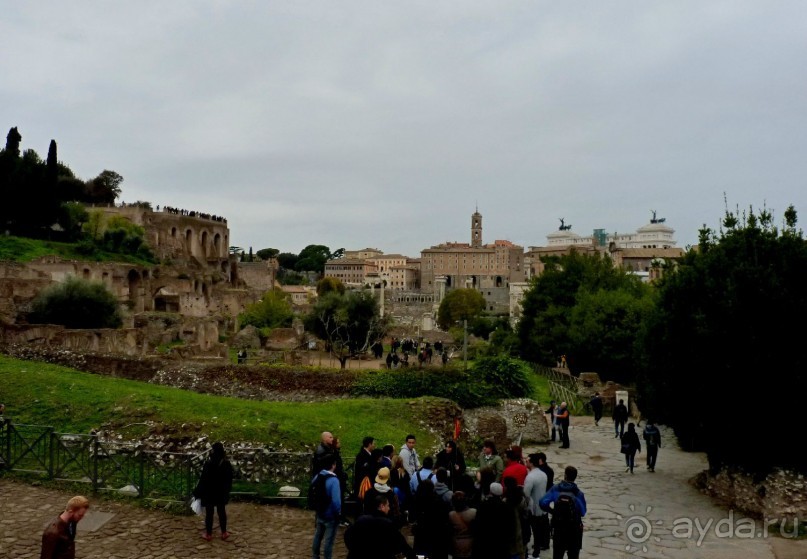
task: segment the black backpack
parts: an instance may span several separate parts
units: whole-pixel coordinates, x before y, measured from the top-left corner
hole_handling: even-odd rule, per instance
[[[562,491],[555,502],[552,517],[552,527],[556,537],[575,536],[580,532],[580,528],[582,524],[581,517],[575,502],[576,492],[566,491]]]
[[[317,474],[310,485],[308,493],[308,508],[315,511],[320,516],[324,516],[330,504],[330,499],[327,490],[326,485],[328,478],[335,476]]]

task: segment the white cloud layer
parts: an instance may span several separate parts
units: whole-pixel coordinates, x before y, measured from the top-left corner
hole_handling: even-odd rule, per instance
[[[371,246],[416,257],[421,249],[445,241],[470,241],[470,215],[477,206],[484,217],[484,240],[507,239],[525,246],[543,245],[562,217],[582,236],[597,228],[627,233],[647,223],[653,209],[674,228],[680,246],[695,243],[702,224],[717,228],[728,198],[729,209],[768,206],[779,221],[789,203],[807,212],[807,102],[807,3],[799,1],[539,2],[238,2],[187,1],[119,3],[0,0],[0,34],[5,45],[0,60],[0,131],[18,125],[26,148],[45,154],[51,137],[58,142],[60,159],[86,180],[109,168],[123,175],[123,201],[140,200],[227,216],[233,245],[297,252],[310,243],[355,249]]]

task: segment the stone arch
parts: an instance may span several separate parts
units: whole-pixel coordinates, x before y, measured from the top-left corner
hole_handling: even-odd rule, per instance
[[[495,283],[495,287],[502,287],[502,276],[496,276]]]
[[[213,247],[215,252],[215,256],[219,258],[223,257],[222,246],[222,237],[220,233],[216,233],[213,238]]]
[[[196,254],[194,243],[194,233],[193,229],[189,228],[185,231],[185,246],[188,253],[192,256]]]
[[[200,244],[201,254],[206,260],[209,256],[208,237],[209,236],[207,230],[202,230],[200,237]]]
[[[91,278],[91,270],[88,268],[84,268],[82,272],[82,275],[83,279],[88,280],[92,279]]]
[[[171,230],[170,235],[172,238],[176,238],[177,234],[177,229],[176,227],[172,227]]]

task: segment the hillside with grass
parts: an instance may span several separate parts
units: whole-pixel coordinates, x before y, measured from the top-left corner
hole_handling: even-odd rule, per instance
[[[441,443],[441,434],[428,421],[430,408],[446,408],[446,399],[430,397],[353,397],[314,402],[253,400],[229,397],[84,372],[67,367],[35,361],[21,360],[0,354],[0,400],[6,404],[6,415],[16,423],[50,425],[60,432],[85,433],[95,429],[112,430],[134,440],[157,431],[179,439],[206,436],[212,440],[243,441],[292,450],[309,450],[324,429],[332,431],[341,436],[343,449],[360,448],[362,438],[369,433],[381,440],[398,444],[408,432],[417,432],[422,448],[437,448]],[[531,397],[541,401],[549,401],[546,380],[537,375],[528,375]]]

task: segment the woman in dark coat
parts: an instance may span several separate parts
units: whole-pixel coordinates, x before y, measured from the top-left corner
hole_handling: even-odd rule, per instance
[[[449,479],[448,484],[449,488],[453,490],[457,479],[464,475],[466,470],[466,465],[463,454],[453,439],[446,442],[445,448],[438,453],[435,460],[435,470],[440,467],[445,468],[449,475]]]
[[[641,451],[641,446],[638,434],[635,430],[635,426],[632,422],[628,424],[628,428],[621,438],[621,452],[625,454],[626,468],[626,472],[633,473],[636,453]]]
[[[200,499],[202,504],[205,508],[205,531],[202,535],[203,539],[210,541],[212,537],[214,508],[218,515],[221,532],[221,539],[226,540],[230,535],[227,529],[226,505],[229,501],[233,477],[233,467],[227,459],[223,444],[219,441],[213,444],[211,454],[205,463],[198,483],[193,492],[193,496]]]

